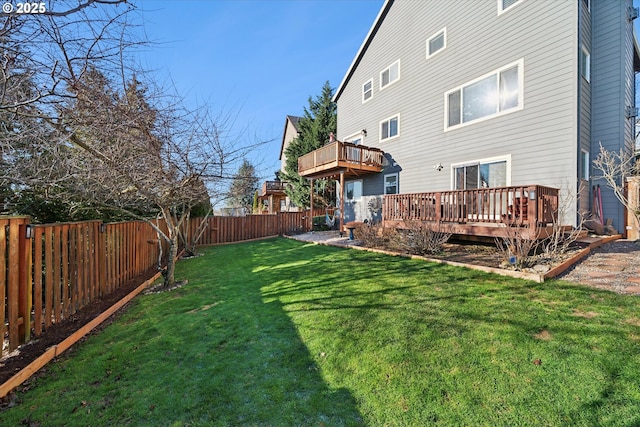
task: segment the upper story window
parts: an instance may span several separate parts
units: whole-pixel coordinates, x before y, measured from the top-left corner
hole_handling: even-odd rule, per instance
[[[427,40],[426,55],[427,59],[429,58],[446,47],[446,27],[440,31],[432,36]]]
[[[579,63],[581,76],[587,80],[587,82],[590,82],[590,54],[588,50],[583,46],[582,47],[580,53],[580,59]]]
[[[516,62],[508,65],[445,93],[445,131],[479,120],[489,118],[519,110],[523,108],[523,58]]]
[[[393,138],[398,136],[399,132],[399,114],[388,119],[384,120],[380,122],[380,142],[385,141]]]
[[[387,68],[380,73],[380,88],[381,90],[400,79],[400,59],[392,64]]]
[[[524,0],[497,0],[498,8],[498,15],[508,10],[509,10],[516,5],[522,2]]]
[[[372,98],[373,96],[373,79],[370,79],[363,85],[362,100],[363,103]]]

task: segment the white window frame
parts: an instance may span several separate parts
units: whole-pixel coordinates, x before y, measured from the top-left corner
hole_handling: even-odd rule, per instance
[[[371,78],[363,84],[362,89],[362,102],[363,104],[373,98],[373,78]],[[369,91],[365,91],[365,86],[370,83],[370,89]],[[367,98],[365,98],[366,92],[370,92],[370,96]]]
[[[589,50],[582,44],[579,61],[580,75],[588,82],[590,82],[590,76],[591,62],[590,58],[591,56]]]
[[[497,7],[498,11],[497,14],[499,15],[512,9],[517,5],[522,3],[524,1],[522,0],[517,0],[512,4],[508,6],[505,9],[504,4],[504,0],[497,0]]]
[[[398,59],[398,60],[394,62],[386,68],[381,71],[380,74],[380,89],[382,92],[382,90],[387,88],[401,79],[401,74],[400,59]],[[397,64],[398,73],[397,74],[397,78],[393,80],[391,80],[391,68],[396,65]],[[388,71],[389,73],[389,82],[385,85],[383,85],[383,74]]]
[[[345,189],[344,196],[346,201],[356,201],[361,199],[362,197],[362,185],[363,181],[361,180],[353,180],[349,181],[345,181]],[[348,189],[350,185],[353,185],[353,191],[352,189],[353,195],[354,197],[350,198],[349,199],[347,195],[349,190]],[[356,188],[359,187],[359,194],[356,194]],[[359,186],[355,185],[359,183]]]
[[[590,168],[589,151],[585,150],[586,149],[581,149],[580,158],[580,170],[579,168],[580,179],[585,180],[590,180]]]
[[[386,142],[399,137],[400,135],[400,114],[396,114],[392,116],[379,122],[379,142]],[[382,129],[383,123],[389,123],[394,119],[398,120],[397,121],[397,131],[396,135],[385,137],[383,139],[383,134]],[[390,127],[389,125],[389,129],[390,131]]]
[[[511,153],[507,155],[485,158],[474,160],[456,163],[452,163],[450,169],[450,186],[451,190],[455,190],[456,179],[455,172],[456,168],[490,163],[506,162],[506,186],[511,186],[511,164],[512,162],[511,157]]]
[[[384,175],[383,183],[384,187],[384,194],[399,194],[399,174],[397,173],[390,173],[392,174],[388,174]],[[389,177],[395,177],[395,182],[396,192],[394,193],[388,193],[387,190],[387,178]]]
[[[463,84],[444,93],[444,131],[446,132],[495,118],[501,116],[519,111],[524,108],[524,58],[520,58],[519,60],[515,61]],[[491,114],[480,117],[467,122],[464,122],[461,116],[460,123],[449,126],[449,95],[458,91],[460,92],[460,114],[462,117],[464,103],[463,96],[463,89],[489,77],[493,75],[500,75],[500,73],[515,66],[518,68],[518,105],[508,109]],[[499,103],[500,98],[498,95],[497,99]],[[500,83],[497,79],[498,87]]]
[[[446,49],[447,45],[447,38],[446,27],[445,27],[427,39],[426,44],[426,59],[428,59],[434,56],[440,52]],[[430,42],[434,39],[440,36],[441,35],[442,35],[444,40],[443,46],[439,49],[432,53],[430,53]]]

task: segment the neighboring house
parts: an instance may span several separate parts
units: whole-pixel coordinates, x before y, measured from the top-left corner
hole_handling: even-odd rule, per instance
[[[259,204],[263,209],[263,213],[292,212],[300,211],[299,209],[289,198],[284,192],[286,183],[278,180],[272,181],[265,181],[259,193]],[[285,151],[291,141],[299,135],[299,131],[297,125],[301,117],[287,115],[286,117],[282,140],[279,159],[281,163],[280,171],[285,171],[286,157]]]
[[[558,203],[567,207],[562,223],[576,225],[576,212],[592,210],[592,186],[601,184],[605,219],[610,217],[616,230],[624,231],[624,209],[603,183],[596,181],[591,161],[598,155],[600,143],[608,150],[633,150],[635,143],[635,73],[640,70],[640,58],[633,26],[637,13],[630,0],[601,1],[585,0],[546,1],[532,0],[416,1],[387,0],[333,97],[338,107],[338,139],[385,152],[380,169],[363,173],[339,165],[318,173],[317,165],[308,166],[301,157],[300,174],[314,179],[344,171],[345,220],[379,219],[392,203],[396,210],[414,212],[430,211],[440,219],[452,214],[459,222],[474,221],[498,222],[517,217],[529,201],[529,213],[556,210]],[[432,192],[414,199],[387,195]],[[378,208],[381,199],[386,195],[384,212]],[[485,188],[512,188],[490,192]],[[469,190],[464,197],[454,190]],[[538,223],[550,221],[539,216]],[[537,199],[544,192],[546,200]]]

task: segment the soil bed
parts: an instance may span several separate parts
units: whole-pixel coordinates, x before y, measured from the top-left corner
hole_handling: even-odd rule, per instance
[[[59,324],[55,324],[43,331],[42,335],[25,345],[21,346],[15,351],[5,356],[0,359],[0,385],[5,382],[44,353],[51,346],[58,344],[112,306],[131,292],[146,280],[150,278],[158,271],[154,268],[148,272],[133,279],[113,292],[93,302]],[[91,335],[97,333],[103,328],[114,321],[114,315],[90,332]],[[13,392],[4,398],[0,399],[0,409],[11,404]],[[27,380],[19,389],[26,388],[31,380]],[[116,315],[126,309],[126,305],[116,313]],[[42,373],[47,367],[38,372]]]

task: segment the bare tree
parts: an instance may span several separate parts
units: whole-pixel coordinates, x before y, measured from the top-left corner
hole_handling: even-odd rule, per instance
[[[640,229],[640,203],[634,198],[630,198],[625,191],[625,183],[627,178],[640,176],[640,162],[636,161],[635,157],[632,152],[621,150],[617,152],[606,150],[600,143],[600,152],[593,163],[594,167],[602,174],[596,178],[604,179],[608,187],[613,190],[614,194],[618,200],[628,211],[632,213],[635,220],[635,227]]]
[[[211,194],[223,194],[221,187],[227,187],[231,176],[227,171],[246,156],[251,144],[239,141],[228,133],[233,118],[231,114],[213,115],[207,107],[187,111],[180,97],[155,88],[150,79],[127,58],[131,48],[139,44],[131,34],[133,6],[124,1],[88,0],[84,3],[59,1],[54,4],[68,6],[39,15],[6,17],[0,35],[3,62],[0,78],[0,113],[4,134],[0,140],[3,168],[0,174],[3,183],[19,187],[36,187],[60,200],[71,201],[114,210],[148,222],[170,247],[164,285],[171,286],[175,283],[174,261],[178,251],[180,230],[195,205],[209,201]]]

